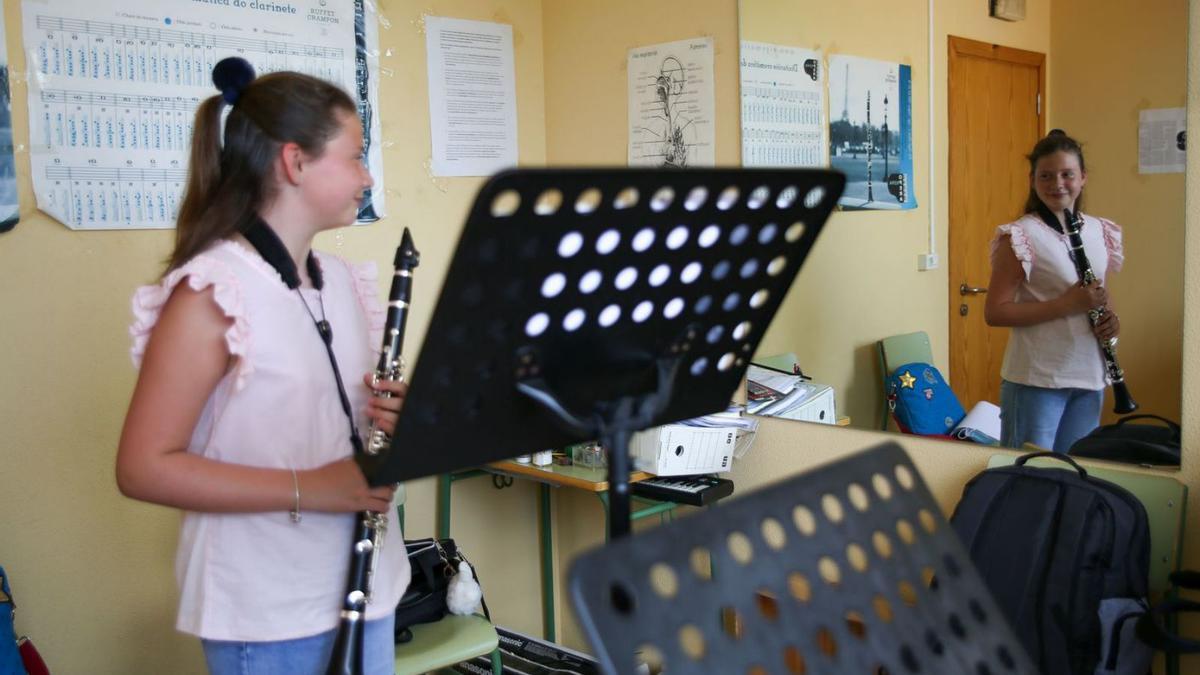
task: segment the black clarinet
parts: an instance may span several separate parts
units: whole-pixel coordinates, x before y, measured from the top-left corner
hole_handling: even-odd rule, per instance
[[[387,528],[388,514],[369,511],[357,513],[345,594],[331,660],[327,671],[327,675],[360,675],[363,671],[365,606],[371,601],[372,587],[378,556]],[[394,258],[395,271],[389,294],[388,307],[381,352],[372,378],[374,383],[382,381],[403,381],[404,362],[401,352],[410,303],[413,271],[419,264],[419,253],[415,248],[407,226]],[[392,439],[372,421],[363,450],[355,459],[369,479],[386,457]],[[384,391],[374,395],[390,399],[392,393]]]
[[[1118,339],[1114,337],[1107,339],[1098,339],[1105,369],[1111,382],[1114,399],[1114,414],[1129,414],[1139,407],[1132,397],[1124,380],[1124,374],[1118,362],[1116,351]],[[1065,232],[1068,236],[1071,256],[1081,283],[1086,286],[1095,282],[1096,278],[1085,252],[1080,230],[1084,222],[1079,211],[1072,212],[1068,208],[1065,212]],[[1088,317],[1093,327],[1098,324],[1106,312],[1106,307],[1088,309]]]

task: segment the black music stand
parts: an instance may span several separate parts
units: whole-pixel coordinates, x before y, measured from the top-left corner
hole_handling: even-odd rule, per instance
[[[1037,671],[905,452],[892,441],[648,532],[612,541],[577,558],[569,574],[570,594],[581,624],[605,674],[637,674],[637,660],[673,675],[725,673],[860,673],[864,675],[927,673],[1036,675]]]
[[[628,440],[634,431],[724,409],[742,379],[748,362],[844,187],[844,175],[829,170],[733,169],[661,170],[655,169],[517,169],[496,175],[481,188],[462,233],[411,379],[411,387],[388,453],[361,459],[365,475],[376,485],[431,475],[596,438],[609,450],[610,533],[617,537],[629,531]]]

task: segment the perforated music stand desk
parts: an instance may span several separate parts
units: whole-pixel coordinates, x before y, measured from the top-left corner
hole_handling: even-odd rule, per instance
[[[578,557],[569,572],[570,594],[583,630],[605,674],[634,675],[638,659],[671,675],[828,673],[996,675],[1037,673],[906,453],[893,441],[730,500],[719,506],[648,531],[618,539]]]
[[[480,189],[461,235],[415,368],[389,453],[360,460],[371,484],[385,484],[484,464],[538,450],[597,438],[609,451],[610,535],[624,535],[629,529],[628,440],[633,431],[723,410],[743,377],[746,366],[844,187],[844,175],[828,170],[740,169],[612,169],[518,169],[497,174]]]

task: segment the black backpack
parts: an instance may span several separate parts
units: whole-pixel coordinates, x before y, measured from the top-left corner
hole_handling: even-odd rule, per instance
[[[1014,465],[984,470],[969,481],[950,521],[980,573],[1031,658],[1045,675],[1089,675],[1103,673],[1142,675],[1148,671],[1153,651],[1134,637],[1136,619],[1146,611],[1150,542],[1148,519],[1142,502],[1124,488],[1092,476],[1065,455],[1039,451],[1019,457]],[[1042,455],[1068,462],[1076,471],[1026,466],[1028,460]]]
[[[1141,414],[1122,417],[1116,423],[1100,426],[1073,444],[1067,453],[1072,456],[1151,465],[1179,466],[1181,455],[1181,429],[1178,423],[1156,415]]]

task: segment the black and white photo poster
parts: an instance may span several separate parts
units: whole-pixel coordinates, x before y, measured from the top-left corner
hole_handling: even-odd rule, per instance
[[[917,206],[913,187],[913,166],[911,94],[911,69],[908,65],[843,55],[832,55],[829,61],[830,103],[830,164],[847,175],[847,186],[838,204],[846,210],[913,209]]]
[[[19,208],[16,179],[11,110],[11,94],[9,84],[9,69],[7,61],[5,30],[3,15],[0,13],[0,232],[11,230],[19,221]]]

